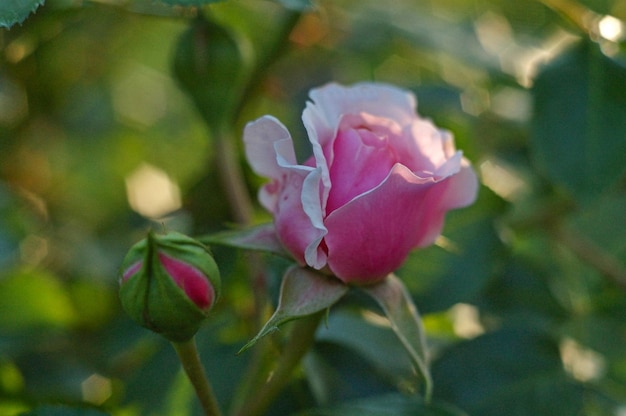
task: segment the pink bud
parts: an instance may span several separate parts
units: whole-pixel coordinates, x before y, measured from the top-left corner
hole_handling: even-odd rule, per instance
[[[213,303],[215,296],[215,292],[206,277],[196,268],[191,265],[168,256],[161,252],[158,255],[160,261],[167,272],[175,282],[200,309],[208,309]]]
[[[199,242],[181,234],[172,232],[162,235],[148,234],[147,238],[139,242],[132,247],[123,262],[120,274],[120,297],[124,308],[131,317],[141,325],[164,336],[169,340],[178,342],[190,339],[197,331],[218,298],[221,286],[218,267],[207,248]]]

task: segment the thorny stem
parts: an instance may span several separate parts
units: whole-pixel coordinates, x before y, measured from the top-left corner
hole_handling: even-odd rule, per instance
[[[184,342],[173,342],[172,344],[178,355],[184,370],[194,389],[206,416],[221,416],[222,414],[219,408],[217,401],[207,377],[199,357],[194,337],[189,340]]]

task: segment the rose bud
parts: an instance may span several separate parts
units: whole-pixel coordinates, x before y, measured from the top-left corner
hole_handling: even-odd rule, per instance
[[[206,317],[219,295],[221,285],[218,267],[210,253],[200,242],[178,233],[172,232],[162,235],[156,235],[150,232],[147,238],[134,245],[123,260],[120,279],[120,296],[123,308],[137,322],[144,327],[161,334],[171,341],[178,342],[187,341],[193,337]]]
[[[243,134],[247,159],[255,172],[271,179],[260,191],[259,198],[263,206],[273,214],[276,233],[281,242],[300,264],[327,270],[346,283],[367,284],[382,280],[402,264],[412,249],[431,245],[442,231],[446,211],[469,205],[475,200],[478,186],[477,178],[469,163],[455,147],[451,133],[436,128],[432,122],[417,115],[415,98],[412,93],[385,84],[363,83],[348,87],[332,84],[312,90],[302,118],[314,154],[302,164],[297,161],[291,136],[282,123],[270,116],[265,116],[247,125]]]

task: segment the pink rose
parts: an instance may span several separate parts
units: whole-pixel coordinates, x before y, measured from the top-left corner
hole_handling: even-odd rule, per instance
[[[326,268],[345,283],[367,284],[378,281],[399,267],[412,249],[431,245],[441,232],[445,214],[448,210],[469,205],[476,199],[477,179],[468,161],[455,148],[452,135],[435,127],[431,121],[420,118],[416,113],[416,100],[413,94],[389,85],[370,83],[362,83],[349,87],[331,84],[312,90],[302,117],[314,154],[301,165],[296,160],[292,138],[284,125],[271,116],[265,116],[247,125],[244,132],[246,155],[255,172],[272,180],[260,189],[259,200],[273,214],[277,234],[282,243],[300,264],[319,269]]]

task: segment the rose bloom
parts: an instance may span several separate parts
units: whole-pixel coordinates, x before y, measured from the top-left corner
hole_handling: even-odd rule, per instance
[[[260,189],[259,198],[263,206],[273,214],[276,232],[281,242],[300,264],[327,270],[346,283],[367,284],[379,281],[400,266],[412,249],[431,245],[441,233],[445,214],[448,210],[469,205],[475,200],[477,192],[477,178],[469,163],[455,147],[452,135],[417,115],[415,95],[387,84],[361,83],[349,87],[331,84],[312,90],[302,118],[314,154],[301,165],[296,159],[292,138],[282,123],[270,116],[264,116],[246,126],[244,133],[246,156],[255,172],[271,180]]]

